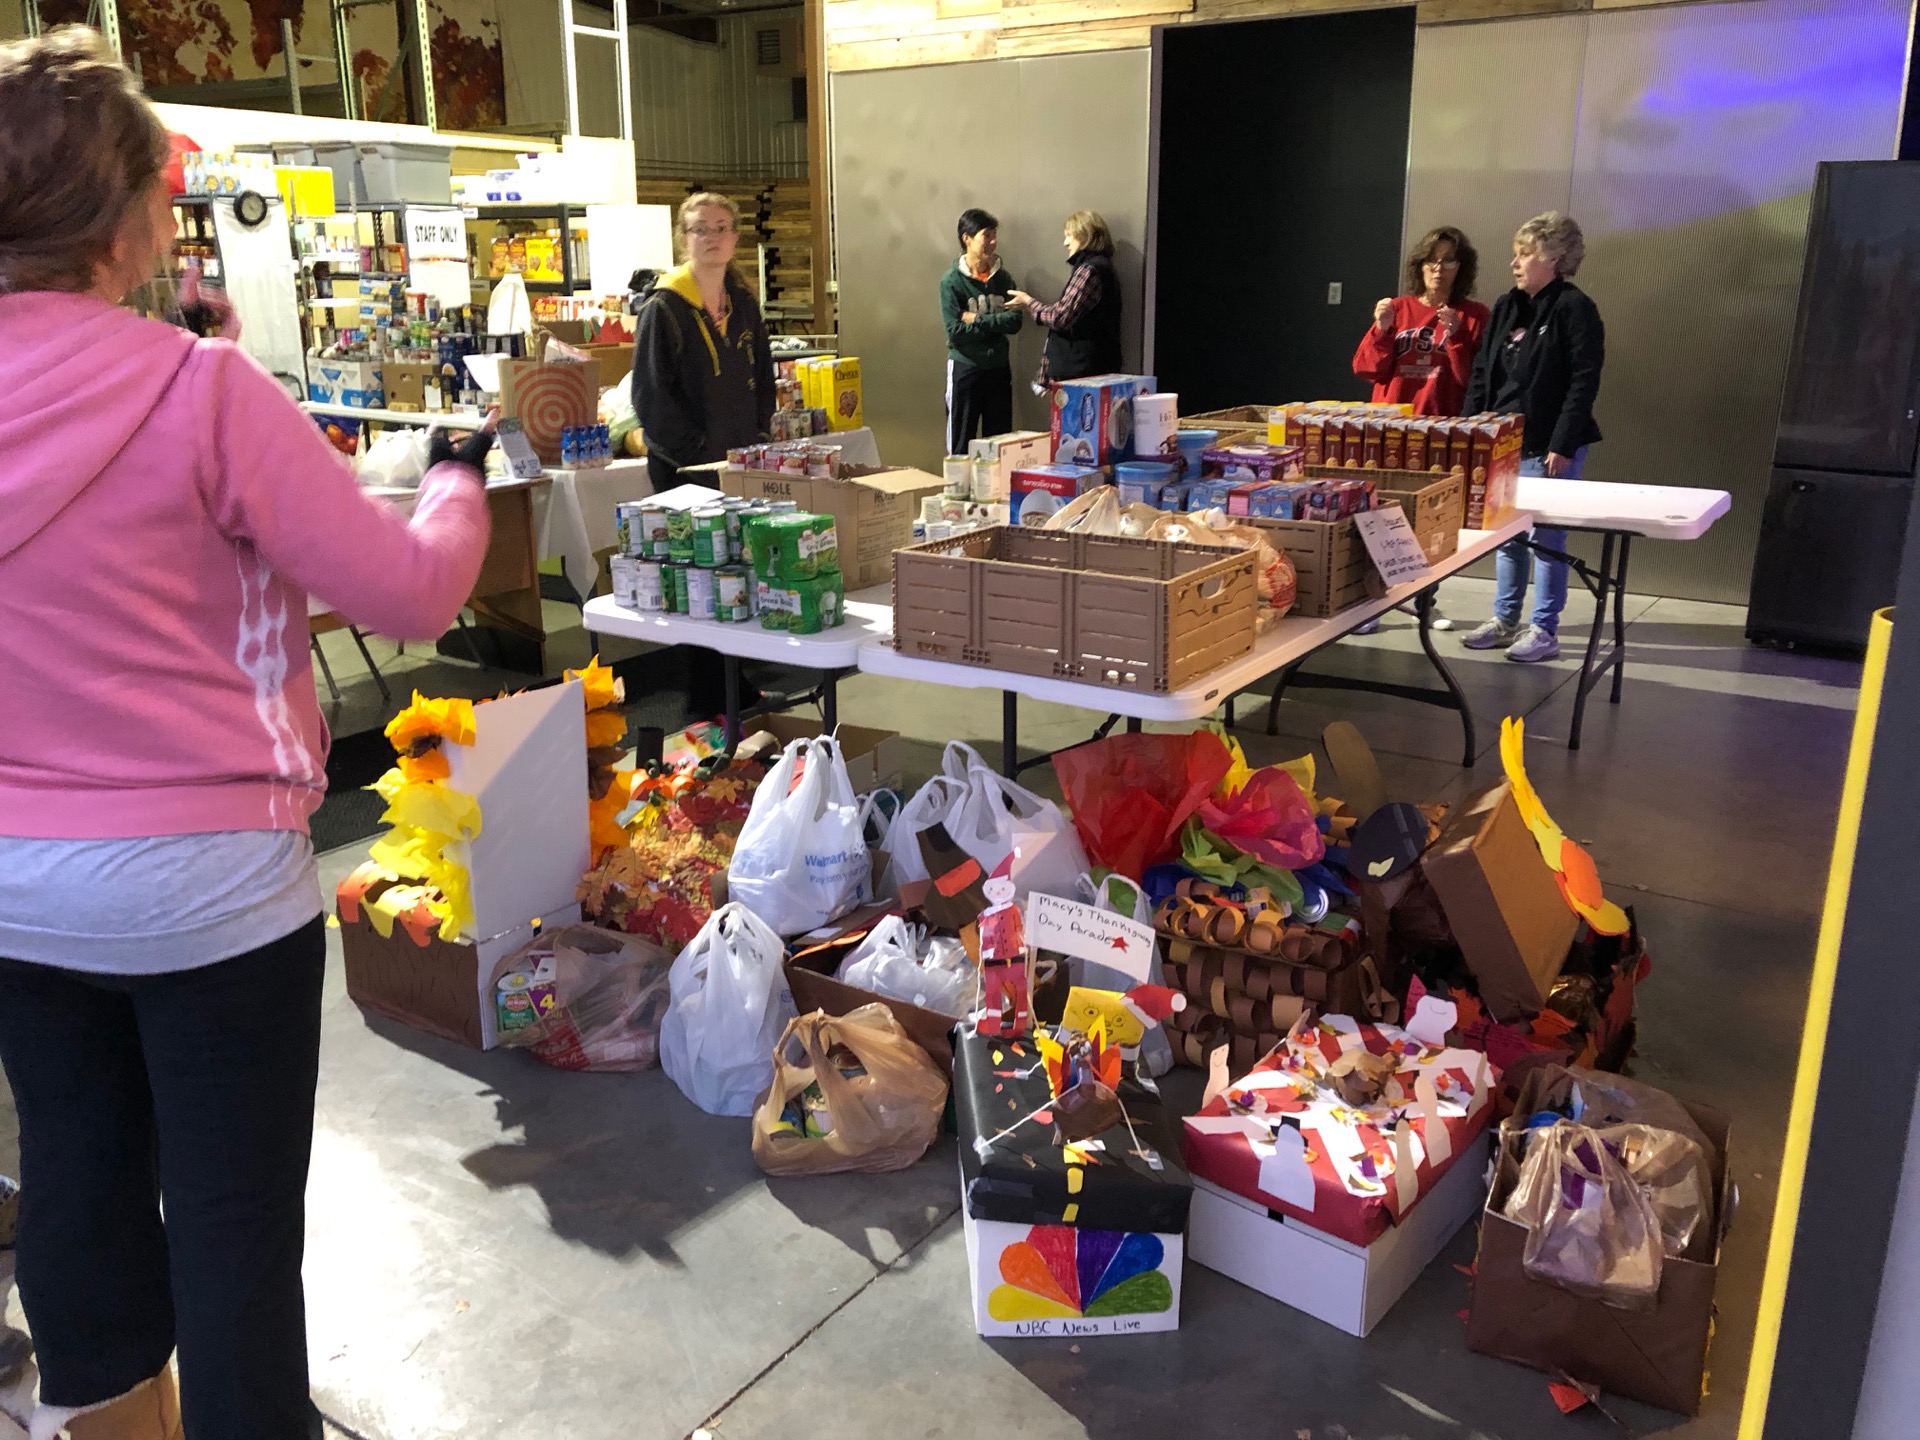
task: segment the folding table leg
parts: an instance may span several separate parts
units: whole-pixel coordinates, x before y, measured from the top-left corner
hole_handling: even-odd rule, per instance
[[[1143,723],[1139,718],[1130,716],[1127,720],[1126,729],[1128,733],[1142,733]]]
[[[348,631],[373,677],[385,703],[391,703],[392,697],[390,689],[382,673],[371,655],[360,629],[356,626],[349,626]]]
[[[1624,598],[1627,585],[1628,560],[1631,535],[1622,531],[1619,538],[1619,561],[1614,583],[1613,607],[1614,611],[1614,644],[1613,675],[1610,703],[1620,704],[1624,677],[1625,647]]]
[[[1019,772],[1017,732],[1018,718],[1017,712],[1018,694],[1010,690],[1003,690],[1003,774],[1009,778],[1017,778]]]
[[[1608,616],[1609,590],[1613,583],[1616,532],[1606,530],[1603,534],[1602,556],[1598,571],[1595,614],[1576,684],[1576,689],[1568,743],[1569,751],[1580,748],[1587,694],[1593,682],[1593,669]]]
[[[1285,690],[1295,671],[1298,668],[1297,664],[1283,669],[1276,680],[1268,708],[1266,727],[1266,733],[1269,737],[1278,735],[1278,717],[1280,706]]]
[[[723,661],[725,705],[724,721],[726,746],[729,752],[738,748],[741,732],[740,704],[742,673],[739,657],[725,654]]]
[[[1472,766],[1477,754],[1475,722],[1467,696],[1448,665],[1437,649],[1432,638],[1432,620],[1436,606],[1435,588],[1428,588],[1417,595],[1414,600],[1420,642],[1428,658],[1452,696],[1453,706],[1460,713],[1463,730],[1463,766]]]
[[[837,728],[837,683],[839,672],[830,670],[823,673],[822,692],[822,713],[824,729],[830,734]]]

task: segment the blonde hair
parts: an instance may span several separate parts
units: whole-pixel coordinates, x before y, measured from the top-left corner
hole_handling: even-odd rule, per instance
[[[1553,262],[1557,275],[1568,279],[1576,274],[1585,258],[1584,234],[1577,222],[1563,212],[1549,211],[1534,217],[1523,224],[1515,234],[1515,243],[1535,250],[1540,256]]]
[[[1074,238],[1078,252],[1088,252],[1111,257],[1114,246],[1110,229],[1103,216],[1094,210],[1081,209],[1068,216],[1064,227]]]
[[[96,267],[111,260],[116,236],[169,160],[170,140],[162,121],[97,31],[71,24],[34,38],[0,45],[0,247],[0,294],[38,290],[83,291],[93,286]]]
[[[690,195],[679,207],[675,232],[675,244],[681,260],[687,259],[686,233],[688,225],[698,210],[709,208],[721,209],[727,212],[736,228],[740,224],[741,214],[738,204],[729,196],[716,192],[702,191]]]

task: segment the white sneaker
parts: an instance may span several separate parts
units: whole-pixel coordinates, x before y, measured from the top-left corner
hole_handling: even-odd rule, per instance
[[[1505,649],[1520,638],[1523,629],[1520,625],[1507,623],[1495,618],[1485,622],[1462,637],[1462,644],[1467,648],[1477,650]]]
[[[1506,650],[1506,658],[1521,663],[1531,663],[1558,659],[1560,652],[1557,636],[1536,625],[1528,625],[1523,632]]]
[[[1444,615],[1436,604],[1433,608],[1430,623],[1430,628],[1436,631],[1451,631],[1454,627],[1454,623],[1451,619]]]

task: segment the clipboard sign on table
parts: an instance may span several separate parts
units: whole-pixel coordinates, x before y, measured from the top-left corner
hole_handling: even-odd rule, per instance
[[[1390,505],[1356,514],[1353,519],[1376,570],[1388,588],[1429,578],[1431,570],[1419,540],[1400,505]]]

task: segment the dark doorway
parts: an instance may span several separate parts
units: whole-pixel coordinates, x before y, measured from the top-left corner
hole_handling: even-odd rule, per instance
[[[1399,289],[1416,11],[1404,8],[1163,28],[1155,32],[1155,115],[1148,264],[1151,365],[1162,389],[1180,392],[1182,414],[1246,403],[1367,396],[1368,390],[1351,372],[1351,359],[1378,299]],[[1340,285],[1340,303],[1329,303],[1329,286]]]

